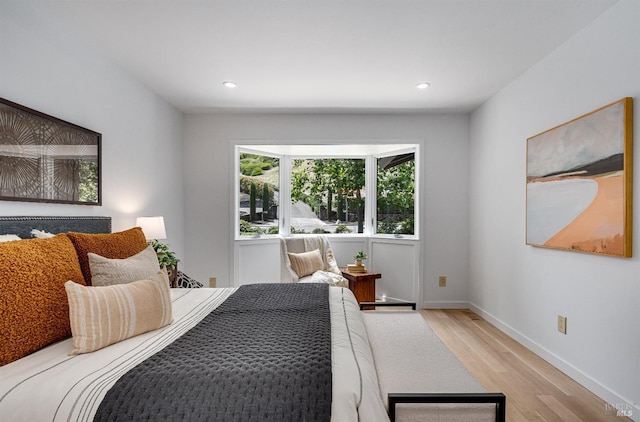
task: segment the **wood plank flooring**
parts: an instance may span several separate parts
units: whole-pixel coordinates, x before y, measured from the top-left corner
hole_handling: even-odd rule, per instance
[[[486,389],[491,392],[504,392],[507,398],[507,422],[554,421],[563,422],[582,421],[594,422],[603,421],[627,422],[632,419],[616,415],[616,410],[607,405],[604,401],[566,375],[476,314],[469,310],[420,310],[421,315],[427,320],[434,331]]]

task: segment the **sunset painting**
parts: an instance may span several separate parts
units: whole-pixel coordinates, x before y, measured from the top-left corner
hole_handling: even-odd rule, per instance
[[[632,127],[632,98],[626,98],[535,136],[527,139],[527,162],[526,241],[528,245],[623,257],[631,257]]]

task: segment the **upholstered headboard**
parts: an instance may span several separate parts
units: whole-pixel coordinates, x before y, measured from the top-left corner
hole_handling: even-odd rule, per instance
[[[0,217],[0,234],[14,234],[24,239],[32,238],[31,231],[35,229],[54,234],[70,232],[68,231],[87,233],[111,233],[111,217],[96,217],[90,216],[64,217],[52,216],[48,217],[34,216],[20,216],[16,217]]]

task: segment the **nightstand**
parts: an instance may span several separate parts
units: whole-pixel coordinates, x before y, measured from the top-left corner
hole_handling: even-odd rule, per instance
[[[349,283],[349,289],[354,293],[355,297],[358,302],[375,302],[375,280],[381,278],[381,273],[365,272],[348,272],[345,266],[344,268],[340,268],[343,277],[347,279]]]

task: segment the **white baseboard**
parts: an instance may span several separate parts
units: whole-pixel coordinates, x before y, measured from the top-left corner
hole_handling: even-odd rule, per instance
[[[466,309],[468,308],[526,347],[539,356],[605,401],[615,408],[625,412],[625,416],[629,417],[636,422],[640,421],[640,404],[633,404],[631,400],[625,398],[597,381],[568,362],[559,357],[552,352],[521,333],[499,319],[472,303],[467,303]]]
[[[427,301],[420,304],[418,304],[420,309],[469,309],[471,305],[467,302],[451,301]]]

